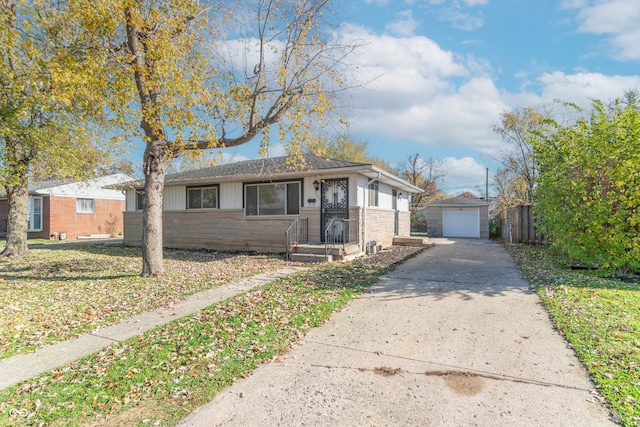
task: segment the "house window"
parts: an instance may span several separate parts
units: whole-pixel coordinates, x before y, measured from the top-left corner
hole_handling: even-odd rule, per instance
[[[368,202],[368,206],[376,207],[379,206],[379,184],[378,182],[374,182],[369,184],[368,189],[369,195]]]
[[[245,216],[268,215],[295,215],[299,214],[300,203],[301,197],[300,193],[301,187],[300,182],[290,182],[286,183],[250,184],[245,185]]]
[[[143,210],[144,202],[144,191],[140,191],[136,190],[135,195],[136,193],[136,210],[139,211]]]
[[[187,188],[187,209],[218,209],[218,186],[210,186],[212,187],[207,187]]]
[[[79,213],[93,213],[94,211],[94,200],[92,199],[87,199],[79,198],[77,199],[76,200],[76,212]]]
[[[29,197],[29,222],[28,231],[42,231],[42,197]]]

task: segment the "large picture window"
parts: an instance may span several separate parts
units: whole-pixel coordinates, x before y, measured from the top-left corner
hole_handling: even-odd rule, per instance
[[[218,186],[210,186],[212,187],[207,187],[187,188],[187,205],[188,209],[218,209]]]
[[[94,199],[91,199],[80,198],[76,199],[76,212],[79,213],[93,213],[94,211]]]
[[[301,196],[300,191],[301,186],[299,182],[289,182],[285,183],[249,184],[245,185],[245,215],[250,216],[273,215],[295,215],[299,214]]]

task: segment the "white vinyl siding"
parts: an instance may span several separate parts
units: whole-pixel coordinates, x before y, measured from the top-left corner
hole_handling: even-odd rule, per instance
[[[186,194],[186,186],[182,185],[176,186],[166,186],[164,191],[163,198],[163,209],[167,211],[172,210],[183,210],[187,209]]]
[[[243,186],[242,182],[231,182],[229,183],[220,183],[219,197],[220,207],[222,209],[243,209]]]

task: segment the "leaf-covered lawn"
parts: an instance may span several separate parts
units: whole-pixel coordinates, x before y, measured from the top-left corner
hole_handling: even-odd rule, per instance
[[[571,344],[599,387],[600,391],[626,426],[640,426],[640,280],[636,277],[626,281],[598,276],[593,271],[573,270],[554,256],[548,248],[528,245],[508,245],[508,250],[527,278],[536,288],[543,301],[547,306],[556,326]]]
[[[141,265],[141,249],[118,246],[93,245],[72,247],[58,245],[51,248],[31,250],[27,257],[16,259],[0,257],[0,359],[31,351],[51,342],[69,339],[82,333],[144,311],[167,305],[188,295],[234,280],[283,267],[285,263],[281,258],[265,255],[236,254],[206,251],[165,250],[166,275],[161,278],[144,279],[140,277]]]
[[[55,370],[0,392],[0,425],[27,425],[60,426],[89,425],[95,426],[172,425],[209,400],[218,392],[238,378],[243,377],[260,364],[281,354],[308,329],[321,323],[334,311],[371,284],[387,270],[384,265],[355,263],[321,265],[305,272],[276,281],[230,299],[82,359],[66,367]]]

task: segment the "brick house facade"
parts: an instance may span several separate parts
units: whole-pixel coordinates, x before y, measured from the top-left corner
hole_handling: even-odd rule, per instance
[[[356,230],[360,252],[365,252],[367,243],[374,242],[382,248],[392,246],[394,237],[410,235],[409,195],[423,191],[404,180],[371,164],[335,159],[328,159],[309,154],[305,158],[305,167],[291,170],[284,157],[244,161],[166,176],[163,200],[163,244],[168,247],[271,252],[283,252],[287,249],[286,232],[294,220],[305,222],[308,243],[324,243],[328,227],[334,219],[351,221],[349,227]],[[142,244],[142,206],[143,180],[118,186],[127,192],[127,205],[124,217],[124,244],[135,246]],[[344,232],[343,227],[332,228],[334,234]]]
[[[34,183],[29,185],[30,204],[29,202],[30,216],[28,238],[58,238],[62,235],[67,239],[75,239],[81,236],[98,235],[123,235],[123,213],[125,209],[125,197],[122,191],[101,188],[102,187],[131,180],[129,176],[122,174],[115,174],[90,180],[86,182],[50,181]],[[6,233],[6,225],[8,205],[6,198],[0,198],[0,234]]]

